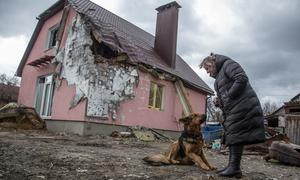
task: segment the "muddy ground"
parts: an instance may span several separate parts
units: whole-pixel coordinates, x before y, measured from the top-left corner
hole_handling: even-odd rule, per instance
[[[162,166],[151,166],[144,163],[141,159],[148,155],[162,152],[168,147],[169,142],[156,141],[154,142],[143,142],[133,138],[115,138],[107,136],[94,136],[84,137],[76,135],[62,134],[57,134],[40,131],[8,131],[0,130],[0,179],[11,179],[15,180],[36,179],[80,179],[84,180],[91,179],[112,179],[116,180],[121,179],[175,179],[224,179],[217,176],[215,172],[207,172],[199,170],[196,166],[180,166],[176,165]],[[286,166],[274,161],[266,163],[260,155],[244,155],[242,161],[243,179],[279,179],[300,179],[300,167]],[[213,165],[219,167],[225,167],[227,160],[227,156],[207,148],[205,151],[206,156]]]

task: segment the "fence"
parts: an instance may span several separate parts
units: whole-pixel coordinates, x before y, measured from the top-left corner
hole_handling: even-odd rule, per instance
[[[286,128],[285,130],[287,135],[290,139],[292,142],[292,143],[300,145],[300,115],[286,115]]]

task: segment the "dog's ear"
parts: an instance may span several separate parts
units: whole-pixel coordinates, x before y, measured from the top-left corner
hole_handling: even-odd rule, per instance
[[[180,121],[181,123],[186,124],[190,122],[192,118],[191,116],[193,115],[188,115],[190,116],[186,116],[179,119],[179,123]]]
[[[188,116],[183,117],[179,119],[179,123],[180,122],[184,124],[186,124],[190,123],[193,119],[198,119],[200,124],[201,124],[206,121],[207,116],[204,114],[193,113]]]
[[[199,114],[195,113],[193,116],[193,119],[196,120],[198,124],[201,124],[205,122],[206,120],[206,115],[204,114]]]

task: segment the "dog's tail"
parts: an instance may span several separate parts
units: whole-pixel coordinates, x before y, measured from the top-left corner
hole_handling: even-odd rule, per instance
[[[143,160],[151,165],[158,166],[165,165],[169,165],[171,164],[169,160],[165,155],[161,154],[156,154],[158,155],[148,156],[144,158],[143,159]]]

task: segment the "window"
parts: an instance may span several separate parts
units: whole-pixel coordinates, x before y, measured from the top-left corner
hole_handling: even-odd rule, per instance
[[[49,49],[55,47],[58,34],[59,27],[60,26],[56,25],[52,27],[51,27],[48,32],[48,39],[46,49]]]
[[[36,93],[36,100],[35,107],[37,112],[43,117],[50,117],[51,115],[52,103],[53,95],[54,83],[53,79],[53,75],[47,75],[49,76],[39,77],[38,79]]]
[[[161,110],[163,109],[163,101],[164,87],[161,85],[151,82],[150,93],[149,98],[149,102],[148,106],[149,108],[153,108]]]
[[[298,109],[292,108],[294,109],[290,109],[289,112],[291,113],[295,113],[300,112],[300,109]]]

